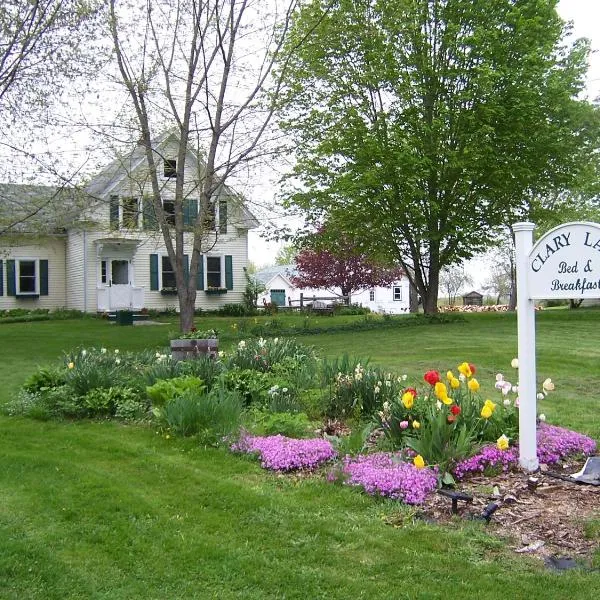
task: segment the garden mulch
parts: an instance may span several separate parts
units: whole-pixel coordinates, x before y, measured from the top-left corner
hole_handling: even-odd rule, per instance
[[[573,483],[552,477],[547,472],[569,475],[581,469],[583,462],[543,467],[535,476],[537,487],[528,483],[531,475],[523,472],[510,472],[491,477],[481,476],[468,478],[456,488],[473,496],[472,503],[458,502],[458,517],[479,519],[490,504],[495,503],[498,507],[489,520],[489,530],[500,536],[505,537],[510,548],[517,553],[534,555],[544,559],[552,557],[569,557],[578,560],[588,560],[598,547],[598,537],[586,535],[585,524],[591,519],[600,518],[600,486]],[[452,502],[450,498],[433,493],[422,507],[421,517],[437,523],[449,523],[457,518],[452,513]]]

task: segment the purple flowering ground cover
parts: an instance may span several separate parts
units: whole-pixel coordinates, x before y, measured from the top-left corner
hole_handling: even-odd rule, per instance
[[[428,494],[434,491],[437,487],[437,472],[430,468],[417,468],[413,464],[395,459],[397,454],[381,452],[367,455],[360,455],[356,457],[346,457],[344,461],[343,472],[346,477],[345,484],[360,486],[370,495],[378,495],[400,500],[408,504],[420,504],[424,502]]]
[[[313,469],[337,457],[337,453],[329,441],[320,438],[308,439],[294,439],[279,435],[265,437],[246,435],[241,436],[239,441],[231,447],[233,451],[251,454],[258,454],[261,460],[261,466],[266,469],[278,471],[289,471],[299,469]]]
[[[541,464],[554,464],[567,457],[574,454],[591,455],[596,451],[596,442],[591,438],[577,432],[545,423],[539,423],[537,437],[538,444],[537,451],[538,458]],[[500,468],[504,473],[518,465],[519,454],[518,444],[506,450],[500,450],[494,445],[485,446],[475,455],[458,463],[453,471],[458,480],[471,473],[482,473],[488,468]]]

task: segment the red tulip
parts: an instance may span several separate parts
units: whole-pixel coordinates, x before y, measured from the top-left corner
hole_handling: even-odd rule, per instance
[[[450,409],[451,413],[455,416],[459,415],[461,412],[461,407],[455,404],[453,405],[452,405]]]
[[[441,378],[439,372],[434,370],[430,370],[424,374],[424,380],[432,386],[434,386],[437,382],[441,381]]]

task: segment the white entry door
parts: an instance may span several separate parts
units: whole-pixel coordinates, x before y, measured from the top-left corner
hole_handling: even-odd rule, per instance
[[[132,289],[130,278],[130,261],[122,259],[112,259],[110,262],[110,279],[109,283],[110,289],[110,309],[130,308],[132,303],[131,295]]]

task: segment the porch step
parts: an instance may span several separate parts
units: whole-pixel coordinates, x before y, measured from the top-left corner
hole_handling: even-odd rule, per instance
[[[149,319],[149,314],[137,313],[133,312],[133,321],[144,321]],[[117,316],[115,311],[108,313],[108,320],[111,321],[115,321],[117,320]]]

